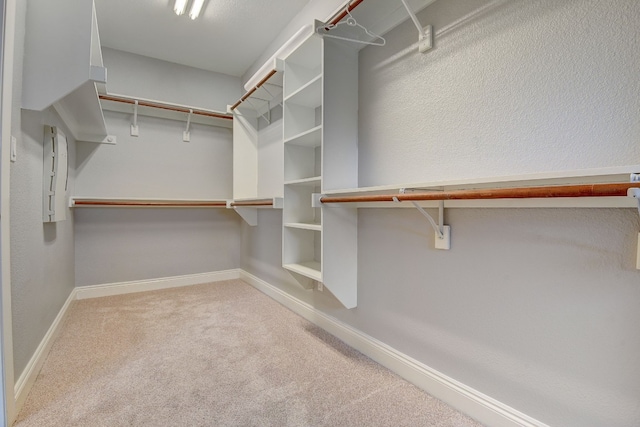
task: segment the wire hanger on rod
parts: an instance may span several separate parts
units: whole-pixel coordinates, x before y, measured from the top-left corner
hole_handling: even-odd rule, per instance
[[[347,41],[368,45],[383,46],[386,44],[385,38],[372,32],[362,25],[358,23],[354,17],[351,15],[348,5],[345,10],[347,19],[334,24],[329,24],[318,26],[316,32],[320,35],[326,38],[332,38]],[[373,38],[373,40],[362,40],[333,34],[328,32],[342,25],[345,25],[351,27],[357,27],[363,30],[365,34]]]

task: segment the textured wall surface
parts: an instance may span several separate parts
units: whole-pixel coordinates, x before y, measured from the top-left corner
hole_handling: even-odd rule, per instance
[[[138,97],[222,111],[226,111],[227,105],[232,104],[239,99],[243,92],[239,78],[227,75],[185,66],[108,48],[102,48],[104,64],[108,71],[108,79],[107,88],[109,93]]]
[[[76,211],[75,244],[76,285],[81,286],[167,277],[239,268],[240,263],[240,218],[235,212],[225,209],[85,209]]]
[[[60,126],[68,137],[68,148],[69,172],[68,176],[69,194],[73,189],[75,178],[74,160],[75,156],[75,142],[53,109],[49,109],[41,113],[21,111],[22,63],[24,44],[26,2],[18,2],[17,8],[14,77],[14,94],[12,134],[17,140],[17,161],[11,164],[10,190],[11,216],[10,227],[12,319],[15,380],[21,374],[72,290],[74,283],[74,255],[73,212],[67,212],[67,220],[54,223],[42,223],[43,154],[44,124]]]
[[[76,285],[81,286],[156,278],[237,268],[239,264],[239,217],[235,212],[224,209],[205,210],[179,209],[76,209]],[[191,126],[191,142],[182,142],[183,122],[139,116],[138,121],[140,137],[131,137],[129,133],[130,115],[120,113],[106,112],[108,130],[119,138],[116,145],[79,144],[77,160],[78,177],[75,194],[88,197],[206,199],[227,199],[232,197],[232,137],[230,129],[201,125]]]
[[[139,137],[130,137],[130,127],[132,115],[106,111],[105,116],[109,133],[117,136],[117,144],[79,144],[77,157],[78,179],[75,195],[98,197],[196,198],[231,198],[232,172],[232,129],[194,124],[190,128],[191,142],[183,142],[182,137],[185,126],[183,122],[138,116]]]
[[[595,0],[553,1],[491,0],[435,2],[418,15],[422,24],[433,24],[436,34],[435,49],[425,54],[417,53],[417,30],[410,21],[388,33],[386,46],[362,49],[360,59],[360,186],[488,177],[529,173],[640,164],[640,97],[640,57],[637,53],[640,37],[640,3],[634,0],[599,1]]]

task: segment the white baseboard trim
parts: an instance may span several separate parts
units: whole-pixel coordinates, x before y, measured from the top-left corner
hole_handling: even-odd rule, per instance
[[[346,324],[317,310],[312,306],[293,297],[276,287],[242,269],[239,278],[256,288],[299,315],[335,336],[354,348],[432,395],[487,426],[498,427],[548,427],[547,425],[528,416],[496,400],[437,371]]]
[[[66,318],[68,311],[76,297],[76,289],[73,289],[47,332],[23,371],[15,383],[14,387],[15,401],[15,414],[19,413],[38,375],[43,364],[47,357],[52,346],[60,331],[60,328]]]
[[[76,287],[76,299],[80,300],[83,299],[94,298],[140,292],[165,289],[228,280],[238,279],[240,276],[240,269],[222,270],[221,271],[186,275],[144,280],[95,285],[89,286]]]

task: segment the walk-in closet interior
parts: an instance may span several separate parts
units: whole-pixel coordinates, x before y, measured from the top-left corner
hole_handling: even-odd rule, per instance
[[[3,15],[1,218],[3,363],[6,425],[11,425],[34,384],[70,308],[79,300],[231,280],[243,281],[421,389],[485,426],[632,427],[640,420],[640,236],[640,1],[631,0],[280,0],[267,2],[207,0],[6,0]]]

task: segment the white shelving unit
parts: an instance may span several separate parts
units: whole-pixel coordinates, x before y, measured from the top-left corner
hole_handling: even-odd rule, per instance
[[[322,193],[325,188],[341,188],[357,186],[357,144],[357,52],[352,46],[313,35],[308,38],[284,60],[283,114],[284,165],[283,248],[283,267],[292,273],[303,287],[313,288],[313,281],[321,282],[346,308],[357,306],[357,210],[350,207],[320,207],[313,204],[314,194]]]
[[[276,60],[274,64],[279,70],[246,98],[234,109],[229,109],[233,114],[233,201],[245,201],[269,199],[276,201],[270,208],[282,208],[283,186],[283,155],[282,120],[271,120],[278,117],[281,110],[283,77],[282,62]],[[264,207],[234,207],[235,211],[251,226],[257,225],[257,210]]]
[[[115,137],[108,135],[97,91],[105,91],[107,72],[102,60],[95,8],[93,1],[80,2],[69,0],[61,0],[53,2],[49,0],[30,0],[27,10],[27,27],[37,29],[26,34],[25,49],[22,108],[40,111],[53,106],[67,125],[76,140],[103,143],[115,143]]]

